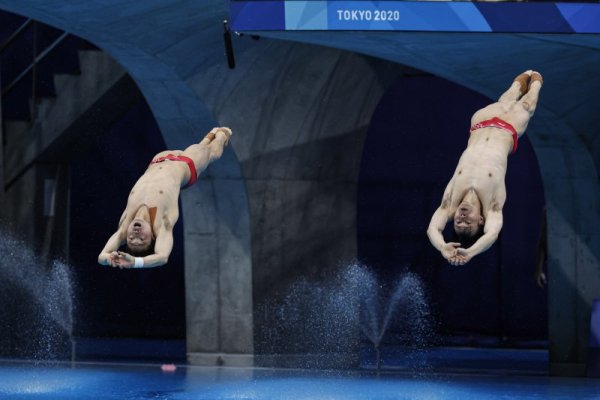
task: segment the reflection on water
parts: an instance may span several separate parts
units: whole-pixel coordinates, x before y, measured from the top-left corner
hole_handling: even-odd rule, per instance
[[[22,365],[0,364],[0,397],[10,399],[38,398],[47,400],[128,399],[216,400],[235,399],[291,399],[372,400],[383,399],[474,400],[501,399],[505,400],[524,399],[597,399],[597,381],[582,379],[567,379],[543,377],[464,375],[434,374],[417,378],[400,374],[390,374],[378,375],[364,371],[321,371],[203,367],[179,368],[176,374],[163,374],[158,365],[130,366],[99,364],[80,364],[69,367],[37,367]]]

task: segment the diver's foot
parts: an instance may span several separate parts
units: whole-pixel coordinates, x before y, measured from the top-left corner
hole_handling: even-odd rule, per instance
[[[216,133],[215,133],[212,131],[210,132],[206,135],[204,139],[208,139],[209,143],[213,141],[216,137]]]
[[[223,146],[227,146],[227,145],[232,134],[232,133],[231,129],[224,127],[215,127],[206,135],[202,141],[208,140],[208,144],[212,143],[217,137],[217,135],[222,134],[224,137],[224,141]]]
[[[543,79],[542,75],[538,72],[536,71],[532,71],[532,72],[528,86],[528,87],[527,91],[535,81],[539,81],[542,86],[543,84]]]
[[[215,128],[210,132],[214,132],[215,134],[216,135],[220,133],[224,135],[225,139],[224,140],[224,147],[227,146],[230,139],[232,135],[232,132],[230,128],[224,127],[217,127],[219,128]]]
[[[522,97],[528,91],[529,87],[529,82],[531,78],[532,71],[530,70],[529,70],[517,76],[514,80],[514,82],[518,82],[520,85],[520,93]]]

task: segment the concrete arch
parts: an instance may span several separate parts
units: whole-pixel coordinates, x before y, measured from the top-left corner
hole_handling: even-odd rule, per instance
[[[252,319],[252,304],[249,214],[246,190],[233,142],[226,150],[221,159],[210,166],[202,177],[200,184],[182,192],[181,203],[184,226],[186,284],[187,356],[195,362],[198,353],[207,354],[209,362],[213,362],[222,354],[242,357],[253,352]],[[189,46],[199,45],[200,54],[204,50],[208,59],[216,47],[201,37],[179,28],[178,18],[157,26],[153,6],[127,4],[113,1],[83,2],[66,4],[59,1],[37,1],[26,3],[1,1],[0,8],[45,23],[83,38],[103,49],[125,68],[137,84],[151,109],[168,148],[181,149],[201,139],[211,128],[228,121],[217,121],[205,104],[191,89],[182,76],[191,65],[172,61],[172,52],[190,53]],[[179,8],[181,2],[172,2],[175,10],[171,17],[187,16],[194,17],[222,14],[222,10],[199,2],[189,2],[189,7]],[[178,42],[183,36],[187,41],[180,46],[167,44],[161,39],[170,38]],[[204,62],[204,56],[200,55],[192,59],[199,63]],[[169,32],[160,32],[158,26]],[[161,17],[169,18],[164,12]]]

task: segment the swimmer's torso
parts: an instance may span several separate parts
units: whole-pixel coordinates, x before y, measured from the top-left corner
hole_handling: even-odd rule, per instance
[[[511,133],[495,127],[486,127],[474,131],[470,134],[468,144],[460,159],[454,174],[454,182],[448,203],[449,216],[453,216],[457,208],[467,191],[471,189],[475,190],[482,204],[484,218],[490,210],[501,211],[506,199],[505,178],[507,166],[507,159],[513,148],[514,142]],[[531,115],[528,110],[522,103],[514,101],[507,101],[490,104],[474,113],[471,122],[471,126],[491,118],[497,117],[512,125],[520,138],[526,129]]]
[[[157,210],[153,228],[156,233],[164,224],[174,225],[177,220],[179,215],[178,202],[182,182],[189,178],[189,168],[185,163],[173,161],[165,161],[155,164],[150,164],[144,174],[141,176],[133,187],[128,198],[125,214],[126,225],[134,218],[135,214],[141,206],[145,205],[150,208],[155,206]],[[180,151],[169,151],[157,154],[153,159],[169,154],[180,154]]]
[[[489,210],[501,210],[506,199],[505,178],[507,166],[507,158],[512,149],[513,141],[511,134],[501,129],[490,127],[476,130],[471,135],[466,149],[461,156],[453,177],[454,182],[449,203],[449,214],[453,215],[468,190],[474,189],[482,204],[483,214],[485,218]]]

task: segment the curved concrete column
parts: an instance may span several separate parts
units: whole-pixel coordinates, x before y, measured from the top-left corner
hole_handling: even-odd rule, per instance
[[[252,220],[252,239],[255,291],[255,298],[274,291],[297,275],[324,268],[336,268],[340,261],[356,258],[356,188],[364,138],[374,109],[385,89],[400,73],[400,67],[347,52],[265,39],[254,41],[248,38],[237,42],[238,67],[232,72],[218,65],[200,71],[190,79],[190,84],[209,105],[218,118],[230,121],[239,133],[236,149],[247,182]]]
[[[214,125],[227,125],[227,121],[217,121],[185,81],[183,76],[219,52],[214,40],[221,44],[220,25],[226,6],[190,1],[186,5],[179,1],[161,2],[159,12],[156,4],[113,1],[80,2],[42,1],[22,2],[0,1],[0,8],[31,18],[72,33],[89,41],[104,50],[125,68],[138,85],[154,115],[168,148],[181,149],[200,140]],[[191,362],[249,364],[253,350],[252,295],[249,218],[246,190],[237,159],[233,151],[235,138],[220,160],[211,165],[198,184],[182,193],[181,200],[185,245],[187,337],[188,354]],[[196,22],[200,16],[205,19],[206,30],[197,25],[190,29],[181,28],[184,19]],[[197,57],[185,57],[194,51]],[[188,62],[173,62],[185,58]]]
[[[548,243],[549,308],[550,372],[557,375],[585,375],[589,332],[589,321],[592,302],[597,297],[600,286],[600,236],[597,232],[600,221],[598,175],[589,150],[571,128],[546,110],[540,110],[537,121],[531,127],[529,131],[541,169],[547,203]]]
[[[203,69],[189,79],[190,84],[201,98],[205,99],[218,118],[230,121],[238,134],[236,148],[248,189],[252,236],[252,251],[256,330],[255,334],[256,352],[263,354],[285,354],[297,351],[298,343],[309,339],[301,337],[281,338],[278,317],[281,312],[279,299],[297,279],[325,275],[357,257],[356,228],[356,197],[364,139],[375,108],[387,87],[401,75],[401,66],[348,52],[308,45],[267,39],[254,40],[245,37],[235,42],[237,66],[233,71],[218,65]],[[337,348],[345,357],[334,357],[339,364],[351,365],[359,351]],[[320,352],[319,344],[306,343],[304,347]],[[298,308],[307,307],[304,302],[295,298]]]

